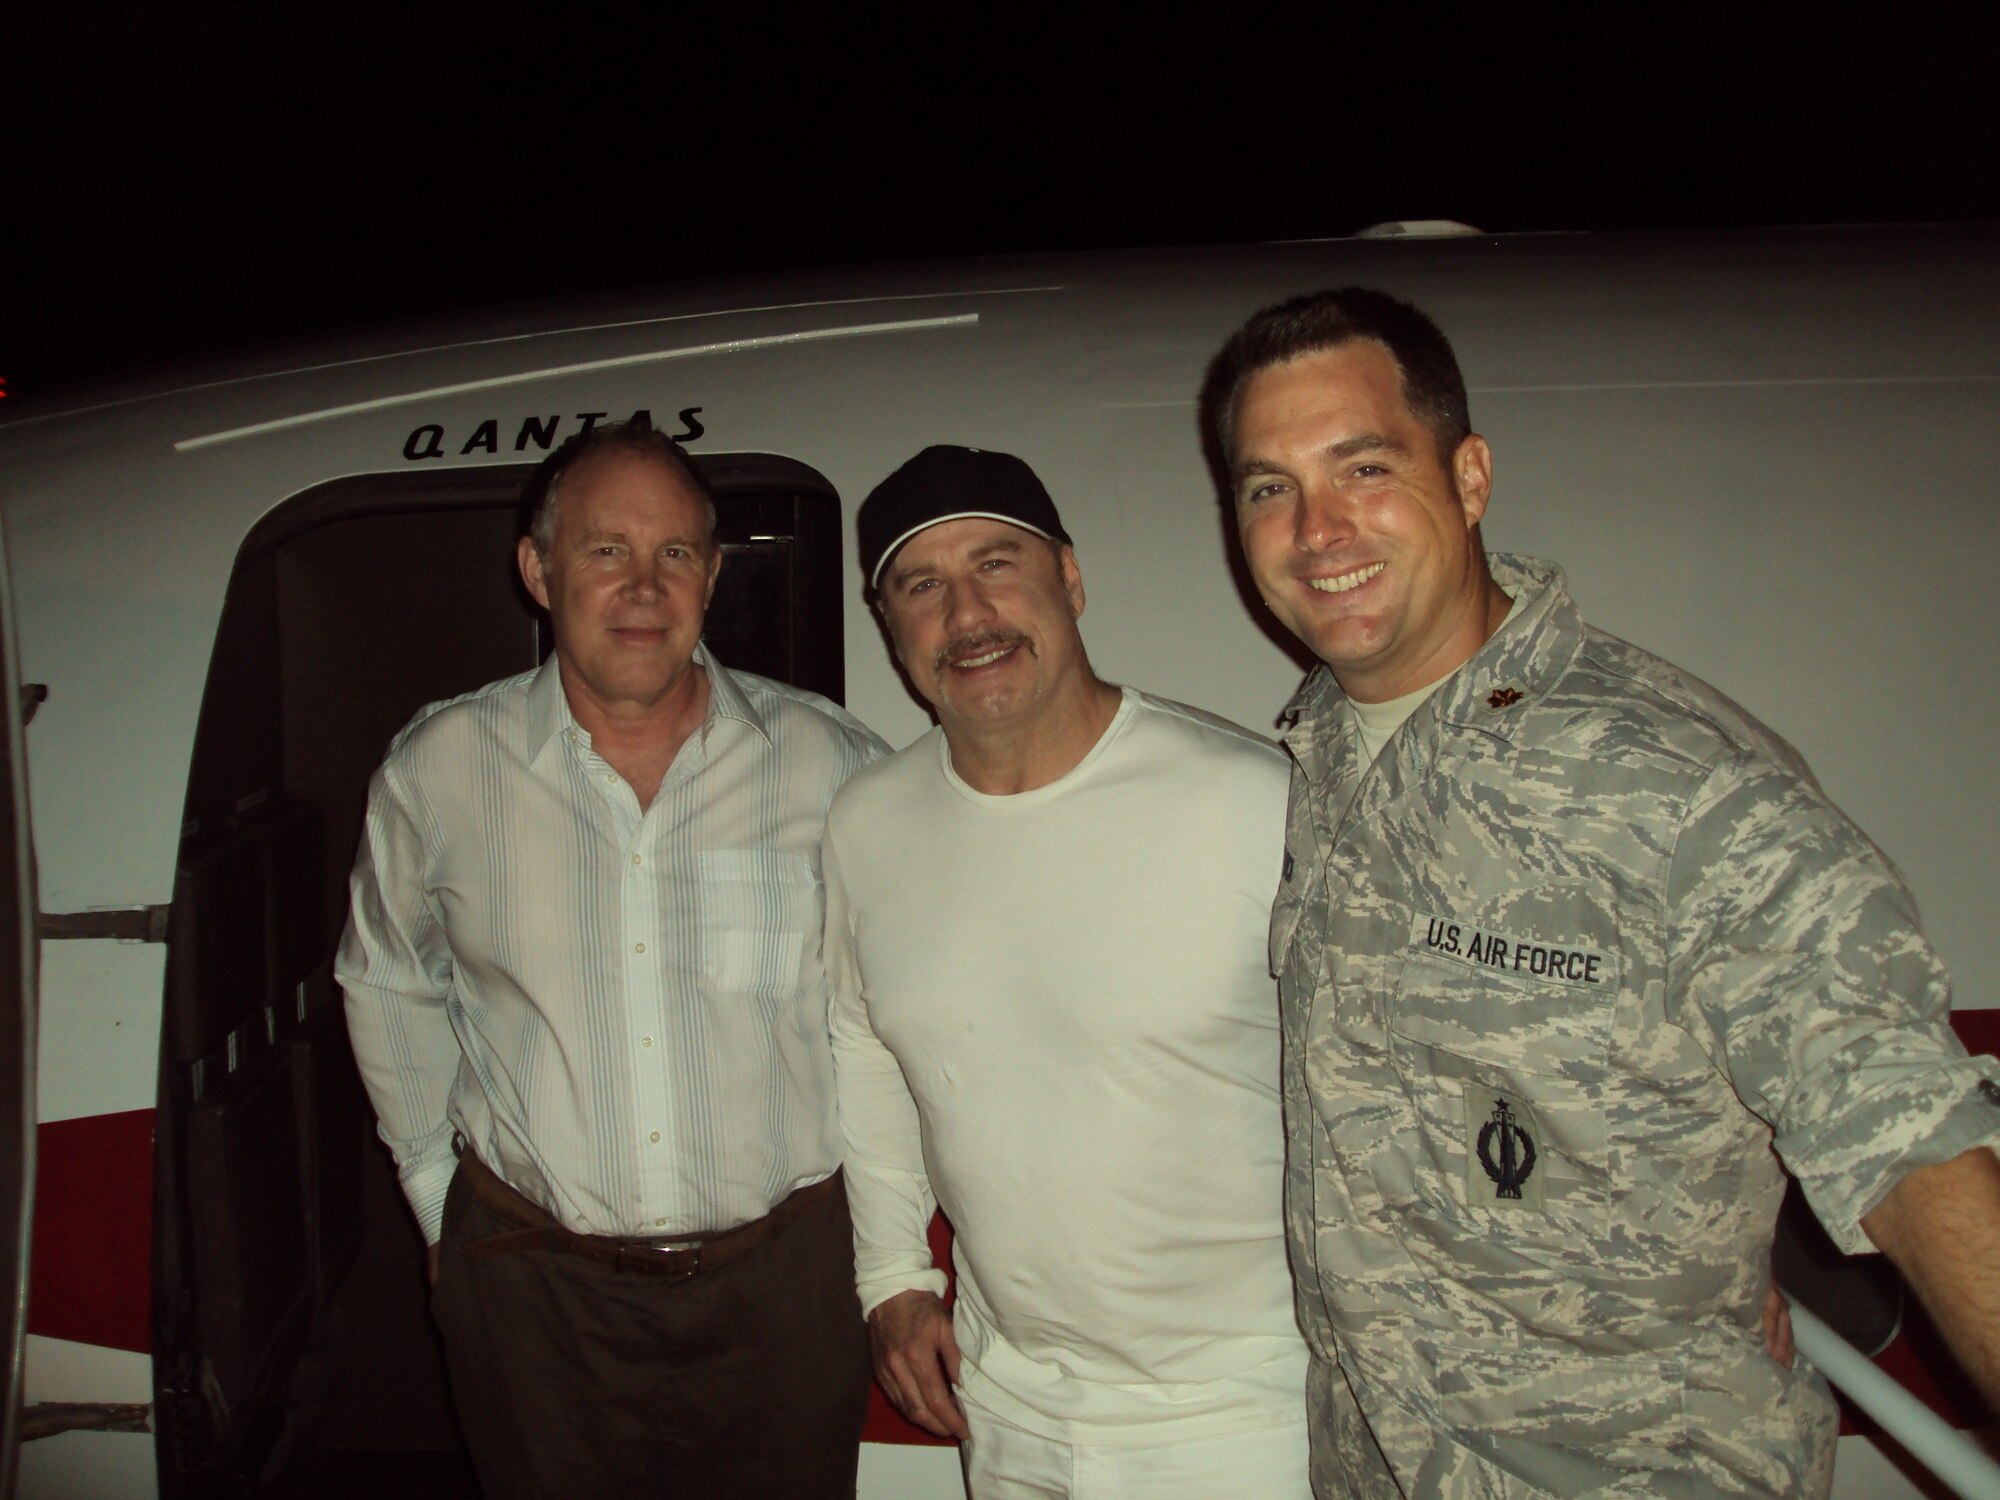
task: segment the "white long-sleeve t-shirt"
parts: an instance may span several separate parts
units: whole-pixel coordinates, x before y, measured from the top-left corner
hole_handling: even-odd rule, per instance
[[[1301,1420],[1305,1356],[1293,1313],[1282,1232],[1278,1014],[1267,961],[1268,912],[1280,878],[1288,767],[1273,746],[1226,722],[1126,688],[1121,708],[1089,755],[1057,782],[1017,795],[983,795],[956,777],[941,732],[855,775],[834,800],[824,852],[835,1055],[864,1309],[911,1288],[943,1291],[924,1236],[935,1203],[955,1226],[964,1395],[1006,1420],[1053,1437],[1090,1442],[1157,1442],[1169,1420],[1176,1439]]]

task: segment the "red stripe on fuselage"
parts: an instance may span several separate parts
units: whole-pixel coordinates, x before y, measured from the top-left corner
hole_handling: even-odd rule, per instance
[[[39,1335],[142,1352],[150,1350],[150,1286],[153,1110],[134,1111],[47,1123],[39,1127],[28,1329]],[[1959,1426],[1980,1418],[1981,1404],[1941,1348],[1920,1311],[1911,1308],[1910,1329],[1879,1357],[1884,1368]],[[1953,1024],[1969,1051],[2000,1055],[2000,1009],[1954,1012]],[[875,1392],[866,1435],[873,1441],[937,1441],[904,1423]],[[940,1215],[931,1226],[934,1262],[950,1271],[950,1230]]]
[[[27,1328],[32,1334],[140,1352],[150,1352],[154,1110],[148,1109],[45,1123],[39,1126]]]
[[[2000,1055],[2000,1008],[1992,1009],[1955,1011],[1951,1018],[1955,1030],[1969,1052]]]

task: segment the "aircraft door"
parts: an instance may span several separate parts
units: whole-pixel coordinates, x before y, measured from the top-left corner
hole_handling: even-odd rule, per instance
[[[420,706],[536,666],[550,643],[515,575],[516,505],[528,465],[349,477],[292,498],[246,538],[224,606],[196,741],[171,920],[156,1157],[155,1360],[162,1500],[208,1493],[220,1482],[257,1489],[310,1479],[342,1493],[368,1493],[380,1473],[395,1473],[440,1497],[470,1494],[421,1279],[422,1247],[354,1071],[329,959],[341,927],[368,779],[393,735]],[[842,690],[839,504],[829,485],[805,465],[764,455],[697,458],[716,493],[724,570],[708,620],[708,641],[723,661],[837,698]]]

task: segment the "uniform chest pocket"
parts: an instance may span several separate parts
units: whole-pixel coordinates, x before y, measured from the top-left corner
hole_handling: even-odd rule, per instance
[[[1578,938],[1575,927],[1526,926],[1513,911],[1501,922],[1417,910],[1411,917],[1410,935],[1389,1025],[1397,1034],[1471,1060],[1511,1070],[1565,1076],[1584,1083],[1601,1082],[1608,1063],[1620,984],[1620,954],[1615,929],[1591,923]]]
[[[823,892],[810,858],[773,850],[714,850],[700,853],[703,974],[721,990],[755,993],[766,999],[779,999],[799,989],[804,982],[803,966],[809,953],[815,953],[823,918]]]
[[[1498,1214],[1516,1248],[1541,1241],[1559,1259],[1571,1234],[1600,1226],[1611,1190],[1606,1109],[1618,1002],[1620,950],[1614,926],[1607,923],[1534,921],[1525,901],[1498,920],[1419,910],[1411,913],[1408,943],[1388,1018],[1394,1066],[1418,1119],[1415,1192],[1455,1216]]]

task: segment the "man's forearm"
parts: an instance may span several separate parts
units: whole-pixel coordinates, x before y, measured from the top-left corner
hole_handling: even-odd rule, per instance
[[[1943,1163],[1913,1169],[1861,1222],[1871,1239],[1896,1263],[1991,1409],[2000,1413],[2000,1160],[1989,1147],[1977,1147]]]
[[[386,993],[343,976],[350,1038],[357,1066],[377,1117],[377,1132],[396,1160],[402,1189],[427,1239],[436,1240],[445,1193],[455,1166],[447,1107],[462,1054],[446,1020],[443,1000]]]
[[[827,967],[834,991],[828,1017],[842,1126],[847,1140],[845,1167],[850,1210],[854,1226],[857,1282],[864,1313],[906,1291],[921,1290],[942,1295],[946,1278],[933,1269],[927,1233],[936,1204],[924,1167],[921,1120],[899,1063],[874,1032],[861,991],[859,971],[847,922],[845,886],[831,835],[822,849],[828,904],[825,950]]]

